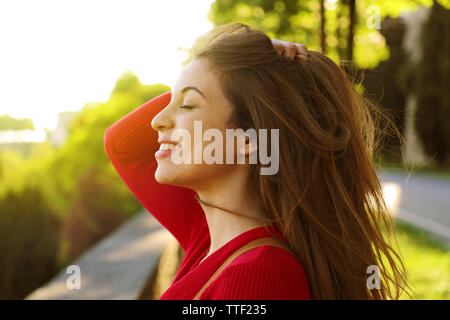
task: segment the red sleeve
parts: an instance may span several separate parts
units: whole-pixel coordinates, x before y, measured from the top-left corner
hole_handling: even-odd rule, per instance
[[[157,182],[154,176],[157,164],[154,154],[159,148],[158,139],[158,133],[151,126],[151,120],[164,108],[170,103],[171,95],[170,91],[150,100],[106,129],[104,137],[104,148],[109,159],[121,178],[141,204],[176,238],[185,251],[188,247],[193,231],[203,215],[203,210],[198,202],[194,199],[195,191],[177,186],[164,185]]]

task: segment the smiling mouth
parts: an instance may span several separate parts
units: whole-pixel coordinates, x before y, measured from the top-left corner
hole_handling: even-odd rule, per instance
[[[159,150],[162,151],[171,151],[180,149],[182,147],[178,144],[174,145],[176,144],[166,143],[162,143],[160,146]]]
[[[158,149],[155,153],[155,158],[158,159],[162,159],[167,157],[174,151],[175,151],[182,148],[180,144],[166,143],[161,143],[160,146],[159,151]]]

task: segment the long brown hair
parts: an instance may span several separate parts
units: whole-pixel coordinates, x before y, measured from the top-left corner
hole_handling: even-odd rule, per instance
[[[331,59],[320,53],[309,50],[307,62],[298,62],[277,54],[268,35],[240,23],[229,23],[215,28],[197,39],[186,62],[196,58],[207,58],[220,78],[221,89],[234,108],[230,123],[241,129],[279,129],[279,172],[275,175],[260,175],[260,164],[253,165],[255,186],[267,215],[266,222],[275,222],[306,271],[313,299],[397,299],[407,285],[405,268],[401,258],[384,237],[383,232],[395,238],[393,221],[383,197],[382,188],[376,174],[373,158],[376,142],[378,118],[384,115],[376,106],[365,99],[357,92],[345,73]],[[367,270],[370,265],[377,265],[380,271],[381,288],[370,290],[366,284],[369,276]]]

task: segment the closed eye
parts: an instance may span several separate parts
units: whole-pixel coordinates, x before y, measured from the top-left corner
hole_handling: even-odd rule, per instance
[[[192,106],[186,105],[181,105],[183,106],[180,106],[180,108],[184,108],[185,109],[190,110],[196,107]]]

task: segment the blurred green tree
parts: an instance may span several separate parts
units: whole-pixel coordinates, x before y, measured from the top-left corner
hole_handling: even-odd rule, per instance
[[[381,27],[380,32],[384,37],[390,52],[389,58],[380,62],[375,68],[360,70],[365,74],[362,78],[362,84],[365,90],[364,93],[365,96],[383,107],[383,111],[387,113],[394,122],[399,131],[403,133],[405,112],[406,94],[400,84],[399,75],[404,66],[405,62],[408,58],[405,50],[402,44],[404,38],[406,27],[402,19],[386,17],[381,23]],[[388,158],[395,162],[401,159],[401,143],[395,135],[384,135],[383,140],[382,152],[384,158]]]
[[[27,129],[34,130],[34,126],[32,120],[28,118],[22,119],[16,119],[6,114],[2,116],[0,116],[0,131],[5,130],[18,130]]]
[[[20,191],[9,191],[0,198],[0,250],[1,254],[0,261],[0,299],[22,299],[29,293],[41,285],[56,273],[59,268],[57,256],[60,239],[60,228],[61,222],[51,205],[38,188],[31,186],[26,186]]]
[[[354,63],[357,67],[366,68],[375,67],[380,61],[388,58],[389,52],[385,45],[384,39],[379,34],[376,28],[369,27],[367,22],[374,14],[378,14],[381,22],[386,16],[398,17],[404,12],[417,10],[421,6],[432,6],[432,0],[349,0],[323,1],[323,10],[320,9],[322,1],[312,0],[250,0],[246,1],[236,0],[216,0],[211,6],[207,19],[215,25],[233,22],[241,22],[264,32],[270,37],[305,44],[310,50],[325,51],[327,55],[336,60],[343,60],[348,64]],[[450,7],[450,2],[446,0],[440,0],[440,4]]]
[[[450,117],[450,38],[444,35],[450,34],[450,11],[442,6],[435,0],[427,20],[424,24],[421,36],[422,56],[418,63],[410,66],[410,74],[412,79],[411,86],[411,92],[417,99],[417,107],[415,117],[418,120],[414,122],[415,128],[424,145],[425,152],[431,157],[436,159],[438,165],[442,167],[450,166],[450,127],[449,123]]]
[[[65,260],[70,261],[75,259],[83,252],[116,228],[126,220],[129,209],[130,201],[124,197],[110,201],[117,196],[117,186],[112,183],[110,177],[95,168],[90,168],[85,171],[78,181],[78,190],[79,194],[67,215],[62,231],[64,246],[62,254],[65,254]]]

